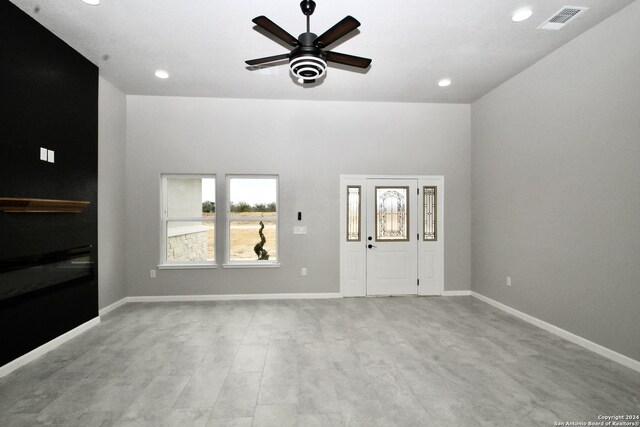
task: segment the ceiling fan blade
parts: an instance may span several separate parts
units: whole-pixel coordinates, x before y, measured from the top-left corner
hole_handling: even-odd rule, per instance
[[[276,61],[286,59],[288,59],[289,55],[290,54],[279,54],[281,55],[276,55],[272,56],[249,60],[245,61],[247,65],[253,66]]]
[[[262,28],[280,39],[286,43],[294,47],[298,46],[299,44],[298,40],[286,31],[280,27],[268,18],[264,16],[258,16],[252,20],[256,25]]]
[[[326,60],[332,62],[351,66],[361,68],[367,68],[372,61],[371,59],[330,51],[326,51]]]
[[[331,44],[345,35],[357,28],[361,25],[358,20],[351,16],[347,16],[328,30],[318,37],[313,42],[316,47],[322,48],[327,46]]]

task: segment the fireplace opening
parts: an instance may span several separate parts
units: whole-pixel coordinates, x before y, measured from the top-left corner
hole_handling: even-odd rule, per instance
[[[23,257],[6,260],[0,260],[0,301],[53,286],[78,280],[94,278],[94,264],[92,256],[92,246],[86,246],[39,255]]]

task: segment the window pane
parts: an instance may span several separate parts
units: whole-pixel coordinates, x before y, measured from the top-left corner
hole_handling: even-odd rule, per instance
[[[215,212],[215,178],[189,177],[167,177],[167,216],[170,218],[189,218],[205,216],[212,216]]]
[[[424,233],[423,240],[428,241],[437,241],[437,187],[424,187],[423,189],[423,207],[424,223],[423,227]]]
[[[275,217],[277,210],[277,180],[274,178],[231,178],[230,183],[229,208],[231,213],[254,218],[264,218]]]
[[[277,188],[278,182],[276,176],[265,176],[250,177],[229,177],[228,223],[229,231],[229,238],[228,261],[277,262]]]
[[[207,221],[167,221],[167,262],[210,261],[214,261],[215,257],[215,223]]]
[[[409,231],[408,212],[408,187],[376,187],[376,240],[399,241],[404,241],[408,240]]]
[[[360,202],[361,194],[360,196],[361,186],[347,186],[347,241],[361,241],[360,232]]]
[[[276,245],[277,239],[276,221],[230,221],[230,231],[229,235],[230,247],[230,261],[255,261],[262,260],[277,261]]]

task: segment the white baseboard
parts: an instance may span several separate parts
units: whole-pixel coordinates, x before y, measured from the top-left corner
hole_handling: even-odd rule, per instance
[[[453,291],[444,291],[442,294],[442,296],[471,296],[471,291],[469,290],[455,290]]]
[[[242,300],[267,300],[290,299],[325,299],[342,298],[341,293],[278,293],[276,294],[238,294],[216,295],[184,295],[162,296],[131,296],[126,298],[127,302],[175,302],[198,301],[219,301]]]
[[[79,335],[100,323],[100,317],[96,317],[88,321],[48,342],[40,346],[26,354],[0,367],[0,378],[1,378],[54,349],[65,342]]]
[[[128,297],[125,297],[99,310],[99,316],[103,316],[107,314],[125,304],[128,302]]]
[[[636,371],[640,373],[640,361],[636,360],[605,347],[551,324],[501,303],[485,296],[472,291],[471,295],[476,298],[497,308],[560,337],[594,352],[602,356]]]

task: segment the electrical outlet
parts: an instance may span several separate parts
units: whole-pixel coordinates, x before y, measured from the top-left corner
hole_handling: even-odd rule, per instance
[[[156,271],[155,269],[151,269],[150,272],[150,278],[156,278]]]
[[[301,276],[307,276],[307,268],[302,268],[301,271]]]
[[[511,281],[511,277],[509,276],[507,276],[506,279],[506,286],[510,286],[509,287],[512,285]]]

